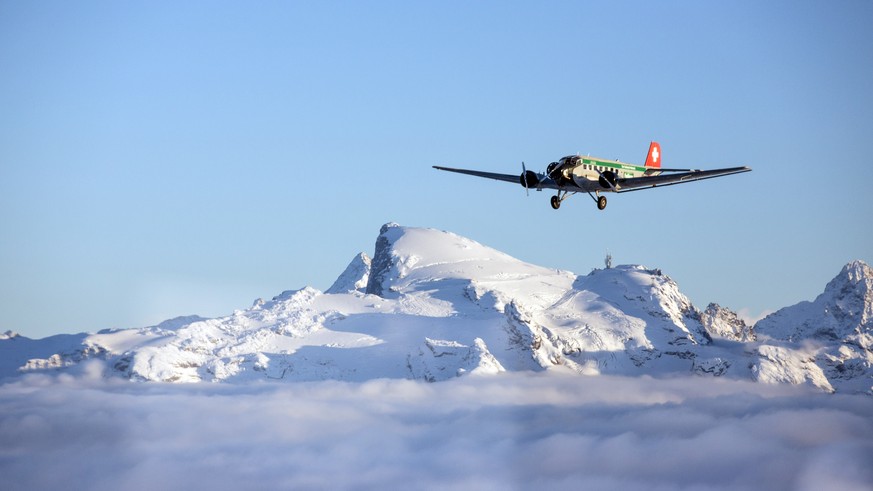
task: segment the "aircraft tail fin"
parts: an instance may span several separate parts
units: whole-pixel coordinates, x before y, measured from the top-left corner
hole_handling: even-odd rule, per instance
[[[653,141],[650,145],[645,163],[645,167],[657,168],[661,168],[661,154],[660,143]]]

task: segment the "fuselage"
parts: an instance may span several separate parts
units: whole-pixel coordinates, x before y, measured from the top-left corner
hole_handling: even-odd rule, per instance
[[[561,185],[566,186],[573,184],[584,189],[590,188],[590,184],[600,182],[602,177],[606,177],[614,184],[616,179],[632,178],[657,175],[662,172],[656,168],[649,168],[626,163],[616,160],[608,160],[585,156],[565,156],[558,161],[552,164],[547,174]],[[599,186],[604,191],[610,191],[609,186]]]

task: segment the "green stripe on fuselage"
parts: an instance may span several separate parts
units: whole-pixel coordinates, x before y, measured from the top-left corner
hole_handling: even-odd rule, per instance
[[[581,164],[591,166],[604,167],[616,171],[621,171],[625,173],[629,172],[640,175],[644,174],[647,169],[643,166],[637,166],[617,161],[611,161],[588,157],[581,157]]]

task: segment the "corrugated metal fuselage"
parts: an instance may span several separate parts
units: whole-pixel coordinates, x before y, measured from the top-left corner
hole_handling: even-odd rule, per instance
[[[571,190],[575,187],[588,192],[598,191],[605,192],[612,192],[613,188],[601,181],[601,177],[608,177],[617,190],[621,188],[619,179],[635,178],[646,176],[652,176],[660,174],[659,170],[634,165],[615,160],[606,160],[582,156],[567,156],[560,159],[557,164],[549,175],[559,187]]]

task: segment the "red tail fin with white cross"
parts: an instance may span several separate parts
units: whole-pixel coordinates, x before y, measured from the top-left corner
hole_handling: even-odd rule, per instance
[[[653,141],[650,145],[645,163],[645,167],[657,168],[661,168],[661,151],[659,143]]]

